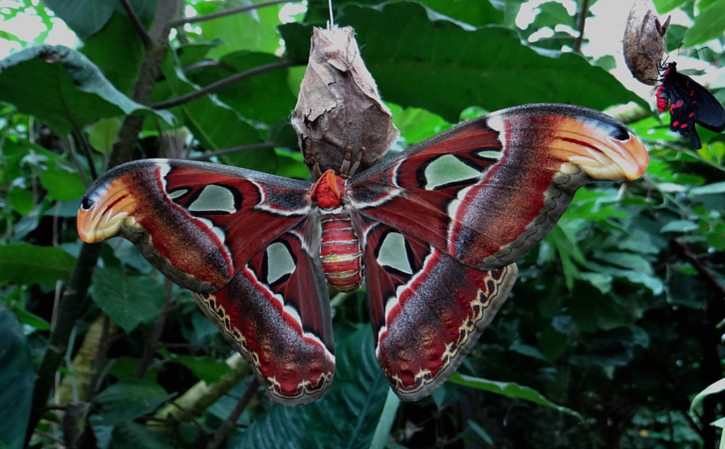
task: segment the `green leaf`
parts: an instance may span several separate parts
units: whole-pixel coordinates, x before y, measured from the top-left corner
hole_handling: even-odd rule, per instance
[[[119,118],[115,118],[102,119],[93,124],[90,129],[88,138],[91,145],[94,149],[102,153],[107,154],[111,152],[113,146],[117,140],[118,136],[118,132],[121,126],[121,122]]]
[[[75,262],[75,258],[60,248],[32,245],[23,243],[0,246],[0,282],[8,282],[21,285],[39,284],[46,287],[51,287],[58,280],[66,280]]]
[[[640,255],[632,253],[611,251],[607,252],[603,251],[597,251],[594,255],[596,258],[607,263],[651,275],[654,272],[650,262]]]
[[[542,406],[554,409],[562,413],[568,414],[582,420],[581,414],[573,410],[555,403],[551,401],[534,389],[511,382],[499,382],[477,377],[454,373],[449,380],[450,383],[502,395],[510,398],[521,399],[535,403]]]
[[[214,151],[247,144],[259,143],[262,141],[257,131],[235,110],[214,96],[207,95],[174,108],[175,112],[207,151]],[[275,159],[274,152],[270,150],[255,150],[236,154],[226,157],[225,161],[248,168],[270,172],[274,171],[275,165]],[[177,65],[170,56],[165,62],[162,68],[167,81],[167,86],[175,98],[193,91],[198,90],[176,66]]]
[[[117,0],[43,0],[46,5],[51,8],[56,15],[64,20],[69,27],[73,29],[80,37],[85,38],[99,31],[108,21],[111,17],[114,11],[122,11],[122,7]],[[137,15],[143,19],[148,20],[154,15],[156,0],[130,0],[131,5]]]
[[[151,279],[147,276],[133,276],[125,274],[122,270],[115,268],[106,268],[104,269],[96,269],[93,275],[90,293],[93,300],[111,319],[128,333],[135,329],[139,324],[152,322],[160,313],[164,300],[163,284]]]
[[[337,364],[334,382],[328,392],[319,400],[309,405],[294,407],[275,405],[263,416],[250,426],[237,447],[252,447],[256,449],[292,447],[299,449],[322,449],[329,448],[340,449],[369,448],[376,428],[379,422],[389,388],[374,355],[370,326],[361,326],[356,331],[344,338],[336,349]]]
[[[219,99],[247,119],[264,122],[270,124],[283,120],[287,120],[297,100],[288,86],[288,70],[284,68],[278,68],[265,73],[261,73],[235,83],[229,87],[216,92]],[[242,72],[264,65],[283,62],[281,59],[271,54],[245,51],[238,51],[224,56],[220,61],[220,65],[189,72],[187,75],[190,80],[199,85],[207,85],[236,73]]]
[[[725,2],[721,1],[716,1],[700,11],[693,24],[686,32],[684,38],[684,45],[690,47],[714,39],[721,39],[725,28]]]
[[[689,193],[692,196],[705,195],[725,193],[725,182],[718,182],[691,189]]]
[[[370,449],[385,449],[387,443],[390,439],[390,432],[400,404],[400,399],[391,388],[388,388],[388,392],[384,406],[377,425],[370,445]]]
[[[11,449],[21,449],[24,445],[24,440],[29,418],[32,400],[35,375],[34,367],[21,326],[11,312],[0,305],[0,367],[0,405],[0,447]],[[0,255],[0,261],[4,259]]]
[[[663,226],[659,231],[663,233],[670,232],[678,232],[682,233],[694,231],[700,228],[699,227],[698,224],[692,221],[688,220],[675,220],[669,222]]]
[[[38,172],[39,178],[41,183],[48,191],[48,198],[52,200],[62,201],[66,201],[78,199],[82,197],[85,190],[85,186],[77,173],[70,170],[56,163],[49,163],[45,169]]]
[[[230,369],[228,365],[222,361],[208,357],[197,357],[186,355],[182,355],[170,354],[169,359],[186,367],[196,375],[200,379],[210,384],[217,382],[219,378],[230,371]]]
[[[169,436],[160,430],[156,431],[152,430],[147,426],[133,422],[124,422],[115,427],[113,431],[113,449],[175,449],[179,447]]]
[[[279,36],[276,31],[275,27],[279,22],[280,5],[272,5],[264,8],[260,8],[244,13],[236,14],[203,22],[199,24],[206,39],[213,40],[218,39],[220,44],[209,52],[209,58],[218,58],[229,53],[241,50],[259,51],[273,54],[279,47]],[[207,14],[227,8],[226,3],[212,2],[203,2],[195,6],[199,14]],[[264,0],[253,0],[245,3],[259,3]]]
[[[153,411],[169,397],[168,393],[156,383],[140,379],[128,379],[112,384],[95,397],[95,401],[101,408],[99,415],[105,425],[113,425],[128,421]]]
[[[707,387],[696,395],[693,399],[690,406],[690,413],[694,413],[695,408],[708,396],[719,393],[725,390],[725,378],[722,378]]]
[[[24,216],[31,212],[35,205],[34,202],[32,192],[26,188],[15,186],[8,192],[6,199],[8,203],[15,211]]]
[[[162,112],[155,112],[144,106],[134,102],[119,91],[107,80],[96,66],[81,53],[63,46],[43,45],[22,50],[0,61],[0,100],[14,104],[19,110],[36,116],[45,122],[63,136],[72,130],[79,130],[85,125],[101,118],[130,114],[138,112],[151,113],[170,121],[170,114]]]
[[[338,18],[340,22],[354,27],[363,57],[385,99],[406,106],[422,107],[440,115],[452,122],[456,122],[461,111],[468,106],[477,105],[491,111],[516,105],[535,102],[573,103],[601,110],[611,105],[632,101],[643,103],[638,97],[624,88],[613,76],[576,54],[551,52],[546,56],[523,44],[518,34],[510,29],[491,25],[477,29],[465,29],[452,22],[440,19],[418,4],[401,2],[387,4],[375,9],[352,5],[345,6]],[[301,47],[299,43],[309,40],[310,29],[297,24],[288,24],[280,27],[292,58],[306,58],[308,48]],[[294,49],[288,45],[292,41],[296,41]]]
[[[108,81],[122,92],[129,96],[133,93],[134,83],[138,74],[138,69],[145,52],[143,43],[135,29],[125,15],[116,12],[106,25],[99,32],[84,40],[83,45],[80,51],[98,66]]]

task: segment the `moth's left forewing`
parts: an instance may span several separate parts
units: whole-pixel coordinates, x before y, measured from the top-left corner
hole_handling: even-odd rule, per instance
[[[134,242],[149,261],[176,283],[197,292],[213,292],[225,285],[240,268],[272,239],[293,227],[308,216],[311,208],[307,192],[310,184],[242,169],[198,162],[162,159],[147,159],[124,164],[109,171],[89,188],[78,212],[77,225],[80,238],[89,244],[120,235]]]

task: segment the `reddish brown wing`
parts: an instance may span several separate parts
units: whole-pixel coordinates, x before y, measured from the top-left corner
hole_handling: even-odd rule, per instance
[[[644,172],[648,158],[643,144],[620,123],[599,112],[572,106],[543,104],[508,109],[465,123],[398,156],[350,179],[346,191],[351,208],[371,221],[381,222],[423,241],[468,266],[479,269],[492,269],[505,266],[520,258],[548,232],[565,210],[577,188],[592,179],[611,180],[635,179]]]
[[[224,288],[212,294],[195,294],[205,314],[216,321],[229,341],[246,357],[266,386],[271,398],[287,404],[307,403],[319,397],[331,383],[335,365],[329,298],[318,255],[305,243],[305,229],[301,226],[284,234],[270,243],[244,266]]]
[[[194,292],[204,312],[216,321],[223,333],[253,365],[274,400],[287,403],[304,403],[319,397],[329,385],[335,369],[328,293],[318,258],[319,239],[308,193],[310,184],[230,167],[193,162],[166,160],[144,160],[122,165],[110,171],[90,188],[78,212],[78,233],[85,242],[95,242],[119,235],[134,241],[146,257],[169,278]]]
[[[79,210],[77,225],[80,238],[87,242],[101,241],[119,234],[136,243],[144,255],[161,271],[176,283],[197,292],[213,292],[224,286],[245,263],[275,238],[307,218],[310,208],[307,192],[311,184],[241,169],[197,162],[156,159],[131,162],[112,169],[89,188]]]
[[[371,322],[374,330],[376,356],[394,391],[403,399],[416,400],[426,396],[456,370],[505,301],[515,281],[517,272],[515,264],[492,270],[477,270],[464,265],[430,245],[384,224],[368,222],[358,215],[355,226],[364,232],[366,277]]]

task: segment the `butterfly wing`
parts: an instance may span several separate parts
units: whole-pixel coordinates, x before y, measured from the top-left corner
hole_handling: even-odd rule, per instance
[[[645,148],[639,140],[621,124],[599,112],[572,106],[541,104],[508,109],[460,125],[350,179],[348,189],[350,207],[369,220],[383,223],[430,244],[441,252],[472,268],[483,270],[503,267],[522,257],[549,231],[565,210],[577,188],[593,179],[604,180],[635,179],[644,172],[648,158]]]
[[[657,99],[658,109],[661,113],[669,109],[670,115],[670,129],[690,139],[693,148],[697,149],[701,148],[701,142],[695,126],[696,123],[714,132],[722,132],[725,128],[725,109],[711,93],[701,85],[686,75],[677,72],[675,63],[670,63],[664,73],[657,91]]]
[[[404,400],[416,400],[426,396],[456,370],[505,301],[516,279],[517,271],[515,264],[491,270],[478,270],[464,265],[432,246],[404,232],[381,223],[371,222],[360,216],[355,216],[355,227],[365,234],[364,255],[370,316],[374,332],[376,356],[394,391]]]
[[[316,218],[312,212],[308,192],[310,184],[241,169],[197,162],[166,160],[143,160],[122,165],[111,170],[92,185],[79,208],[77,225],[79,234],[84,241],[91,243],[120,235],[134,242],[149,261],[174,282],[193,291],[206,314],[215,319],[222,331],[253,364],[259,376],[267,385],[272,397],[280,402],[299,403],[314,399],[329,385],[334,367],[333,344],[327,290],[317,256],[319,236],[314,233]]]

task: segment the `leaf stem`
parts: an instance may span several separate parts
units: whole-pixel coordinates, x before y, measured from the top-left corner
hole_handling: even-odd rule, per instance
[[[267,149],[274,148],[275,144],[268,142],[263,142],[259,143],[230,147],[213,152],[206,153],[196,156],[189,157],[186,159],[193,160],[207,160],[213,157],[217,156],[221,156],[230,154],[263,149]]]
[[[207,21],[236,14],[245,12],[260,8],[282,3],[295,3],[300,0],[271,0],[269,1],[227,9],[220,11],[204,15],[180,18],[171,22],[171,27],[176,27],[190,23],[194,23],[198,22]]]
[[[235,74],[212,83],[198,90],[182,96],[175,99],[162,102],[149,106],[154,109],[165,109],[181,105],[222,89],[246,78],[275,70],[293,66],[294,63],[287,61],[279,61],[272,63],[263,65]]]

